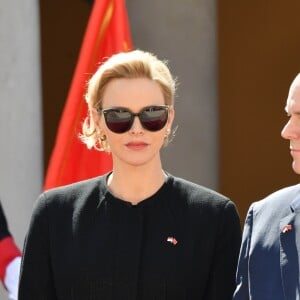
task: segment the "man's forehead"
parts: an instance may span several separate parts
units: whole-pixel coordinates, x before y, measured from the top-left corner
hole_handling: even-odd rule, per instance
[[[286,104],[285,110],[288,112],[292,111],[290,110],[295,110],[300,111],[300,72],[295,78],[292,83],[290,87]]]
[[[289,93],[289,97],[295,94],[299,94],[300,92],[300,72],[295,78],[292,83],[290,87]]]
[[[300,89],[299,92],[298,97],[293,97],[293,96],[288,98],[286,103],[285,110],[288,114],[300,114]]]

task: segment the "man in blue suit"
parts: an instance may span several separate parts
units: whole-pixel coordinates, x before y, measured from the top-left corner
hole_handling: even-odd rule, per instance
[[[300,241],[300,184],[277,191],[264,199],[251,205],[248,212],[245,223],[237,273],[237,285],[233,300],[300,300],[299,273]],[[289,92],[285,109],[288,115],[289,119],[282,131],[281,136],[290,141],[290,149],[293,160],[292,166],[294,171],[300,175],[300,74],[298,74],[292,83]]]

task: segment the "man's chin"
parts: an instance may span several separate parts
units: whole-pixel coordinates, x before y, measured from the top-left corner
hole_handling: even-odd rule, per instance
[[[295,173],[300,175],[300,162],[293,161],[292,166],[293,170]]]

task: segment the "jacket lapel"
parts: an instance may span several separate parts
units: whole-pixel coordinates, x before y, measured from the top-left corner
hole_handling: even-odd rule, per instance
[[[300,299],[299,276],[299,266],[300,244],[300,198],[298,197],[292,201],[291,206],[291,214],[282,219],[280,223],[280,258],[281,272],[283,287],[286,300],[295,299]]]

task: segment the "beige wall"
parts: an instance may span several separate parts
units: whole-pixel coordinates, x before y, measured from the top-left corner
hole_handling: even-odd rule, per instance
[[[180,176],[212,188],[218,188],[218,135],[217,94],[216,35],[216,1],[212,0],[151,0],[128,0],[127,5],[133,40],[135,47],[155,52],[161,58],[168,60],[172,71],[178,79],[178,96],[176,100],[176,112],[175,123],[178,127],[176,136],[172,144],[162,152],[163,161],[166,169],[175,175]]]

